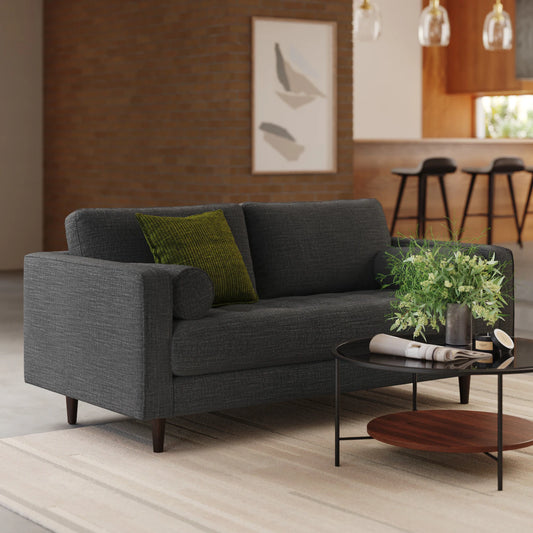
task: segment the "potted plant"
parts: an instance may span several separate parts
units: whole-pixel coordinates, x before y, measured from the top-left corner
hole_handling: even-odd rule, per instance
[[[411,238],[408,246],[399,248],[388,254],[389,276],[381,276],[389,281],[382,286],[395,288],[395,298],[391,301],[392,312],[389,317],[393,322],[391,330],[401,331],[410,328],[414,329],[413,334],[414,338],[421,336],[425,339],[425,328],[428,326],[438,332],[441,326],[446,326],[446,344],[465,346],[471,343],[471,327],[472,317],[483,320],[487,325],[492,326],[499,320],[504,318],[502,311],[506,303],[501,289],[506,277],[501,273],[504,266],[494,259],[494,254],[488,258],[481,256],[474,245],[468,248],[456,241],[441,243],[434,241],[418,241]]]

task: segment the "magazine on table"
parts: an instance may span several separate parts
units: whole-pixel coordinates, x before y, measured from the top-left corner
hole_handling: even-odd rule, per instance
[[[371,339],[369,348],[371,353],[376,353],[399,356],[423,360],[443,362],[448,362],[460,360],[475,360],[479,361],[484,360],[488,362],[492,362],[492,354],[484,352],[475,351],[466,348],[447,346],[428,344],[413,340],[401,338],[386,334],[377,334]]]
[[[387,355],[380,353],[380,354],[370,354],[369,362],[395,366],[393,367],[405,366],[415,373],[419,370],[429,369],[434,370],[442,369],[445,370],[460,370],[473,368],[477,368],[480,364],[488,366],[493,364],[487,359],[478,359],[462,358],[451,361],[445,362],[434,361]]]

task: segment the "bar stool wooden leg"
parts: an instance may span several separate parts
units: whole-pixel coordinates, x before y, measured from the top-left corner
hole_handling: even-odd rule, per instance
[[[393,236],[396,223],[399,211],[400,206],[404,191],[406,182],[407,176],[402,176],[399,190],[398,194],[395,208],[393,216],[393,219],[390,232],[391,236]]]
[[[458,240],[461,240],[464,230],[464,226],[468,211],[468,208],[470,203],[473,190],[477,175],[477,174],[473,173],[471,177],[469,188],[465,205],[459,231]]]
[[[419,178],[418,197],[418,208],[417,212],[418,230],[418,238],[425,238],[426,228],[426,208],[427,186],[427,176],[422,174]]]
[[[533,172],[531,175],[529,188],[526,201],[520,226],[520,239],[521,241],[521,237],[525,224],[526,217],[528,213],[529,206],[530,200],[533,190]]]
[[[453,240],[453,232],[451,224],[451,220],[449,210],[445,189],[444,175],[438,176],[441,193],[442,198],[445,212],[447,227],[450,239]]]
[[[488,173],[488,207],[487,220],[488,224],[487,237],[487,244],[492,244],[492,235],[494,216],[494,211],[493,213],[494,205],[494,173]]]
[[[518,245],[522,248],[523,246],[521,238],[521,230],[519,221],[518,216],[516,203],[513,185],[512,178],[512,174],[507,174],[507,179],[511,200],[513,210],[513,214],[518,235],[517,239]]]

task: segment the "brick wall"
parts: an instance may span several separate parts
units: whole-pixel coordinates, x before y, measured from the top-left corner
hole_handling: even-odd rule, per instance
[[[44,200],[45,249],[65,249],[64,218],[72,210],[83,207],[185,205],[214,202],[323,200],[353,197],[352,142],[352,0],[189,0],[44,0],[45,73],[45,145]],[[338,21],[338,174],[251,175],[251,20],[252,15]]]

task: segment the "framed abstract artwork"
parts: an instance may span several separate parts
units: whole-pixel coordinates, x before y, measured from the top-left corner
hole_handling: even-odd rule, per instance
[[[336,22],[330,22],[293,19],[252,17],[252,174],[333,173],[337,171],[337,83],[337,69]]]

